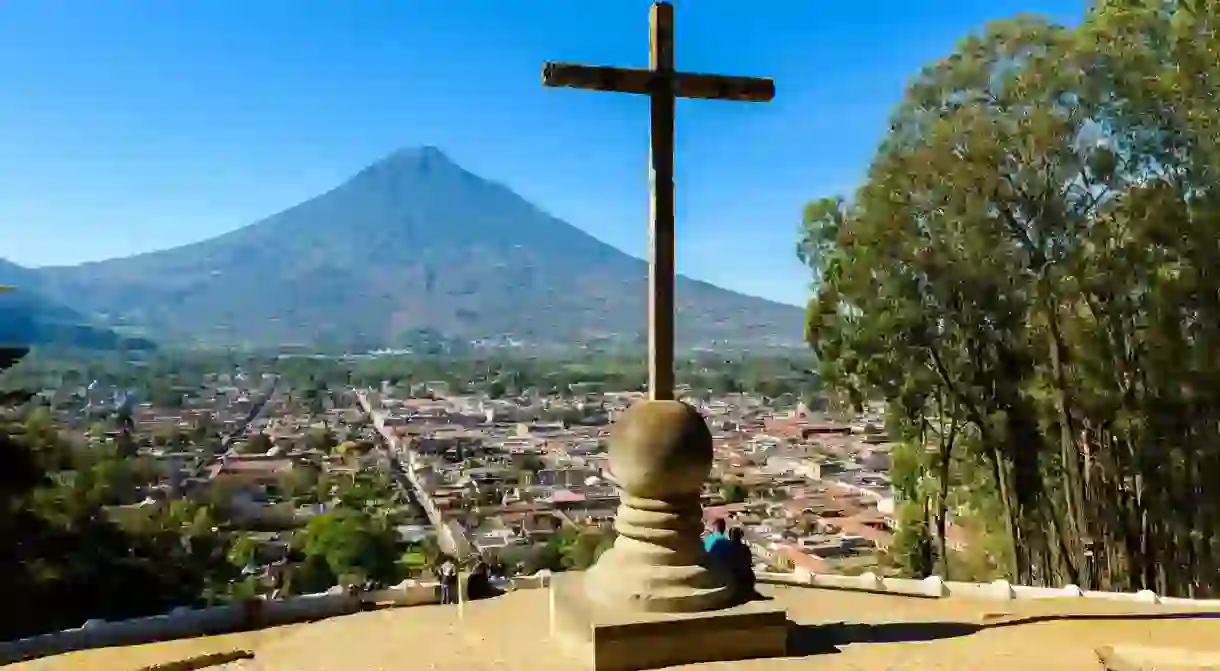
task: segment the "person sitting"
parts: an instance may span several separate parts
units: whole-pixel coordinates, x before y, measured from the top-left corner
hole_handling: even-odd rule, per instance
[[[712,521],[710,532],[704,538],[704,548],[708,555],[717,561],[723,561],[727,559],[727,555],[729,548],[729,543],[726,533],[726,521],[722,518],[717,518]]]
[[[466,598],[470,601],[489,598],[499,595],[501,591],[493,585],[490,579],[490,573],[488,565],[484,561],[479,561],[468,578],[466,586]]]
[[[730,530],[728,537],[729,547],[729,559],[728,563],[736,591],[741,600],[746,601],[754,599],[757,595],[755,587],[756,581],[753,569],[754,559],[750,548],[745,540],[743,530],[737,526]]]

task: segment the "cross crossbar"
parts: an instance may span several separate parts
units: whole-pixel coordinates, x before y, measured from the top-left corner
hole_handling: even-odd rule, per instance
[[[685,98],[755,102],[768,102],[775,96],[775,87],[771,79],[677,72],[674,66],[674,31],[673,6],[667,2],[653,2],[650,18],[650,67],[646,69],[593,66],[550,61],[543,66],[543,86],[649,95],[650,104],[650,175],[651,197],[649,236],[648,321],[648,366],[650,399],[658,400],[674,399],[674,380],[675,265],[674,260],[674,111],[676,98]]]
[[[646,68],[626,68],[607,66],[596,66],[559,62],[548,62],[543,68],[543,85],[548,86],[647,95],[653,94],[669,78],[673,78],[673,94],[679,98],[752,102],[770,102],[775,96],[775,87],[773,79],[679,72],[662,73]]]

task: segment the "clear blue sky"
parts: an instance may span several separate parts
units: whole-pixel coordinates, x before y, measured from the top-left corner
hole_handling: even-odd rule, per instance
[[[647,102],[640,97],[542,88],[540,66],[546,60],[646,66],[648,0],[8,0],[0,4],[0,256],[27,265],[69,264],[180,245],[245,225],[320,193],[396,148],[431,143],[475,173],[504,182],[537,205],[632,254],[644,253],[647,211]],[[987,20],[1031,11],[1074,23],[1082,14],[1086,0],[875,0],[864,2],[797,0],[679,0],[676,4],[679,69],[775,77],[778,95],[771,105],[694,101],[679,103],[677,163],[679,271],[726,287],[791,303],[804,303],[809,276],[792,255],[802,205],[812,197],[851,190],[860,179],[908,77]]]

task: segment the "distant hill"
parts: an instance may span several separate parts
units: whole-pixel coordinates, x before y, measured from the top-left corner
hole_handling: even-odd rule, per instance
[[[152,350],[156,345],[147,339],[128,336],[96,323],[75,310],[41,295],[28,271],[0,259],[0,285],[15,286],[17,290],[0,292],[0,348],[50,346],[90,350]]]
[[[41,289],[60,301],[119,324],[139,326],[154,336],[209,343],[267,345],[295,343],[392,346],[430,332],[445,338],[551,344],[645,342],[646,264],[545,213],[503,186],[465,171],[434,147],[401,150],[373,164],[333,190],[252,225],[206,241],[163,251],[71,267],[33,270]],[[688,345],[798,343],[802,332],[802,309],[728,291],[700,281],[678,278],[679,340]]]

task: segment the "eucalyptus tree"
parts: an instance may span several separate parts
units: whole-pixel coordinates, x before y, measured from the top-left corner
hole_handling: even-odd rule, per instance
[[[913,79],[863,184],[850,201],[823,198],[807,207],[798,254],[814,269],[817,291],[808,308],[808,338],[818,355],[826,382],[846,391],[857,403],[877,395],[889,400],[891,422],[907,446],[894,480],[909,523],[939,530],[941,564],[945,561],[944,523],[951,484],[964,485],[968,465],[984,465],[982,483],[971,473],[974,492],[993,491],[1012,556],[1012,576],[1022,583],[1079,583],[1087,573],[1104,586],[1176,593],[1215,592],[1217,542],[1205,528],[1215,527],[1220,427],[1211,416],[1220,388],[1215,361],[1220,360],[1220,250],[1214,192],[1220,124],[1214,6],[1113,0],[1094,6],[1083,25],[1073,30],[1029,16],[992,24]]]

